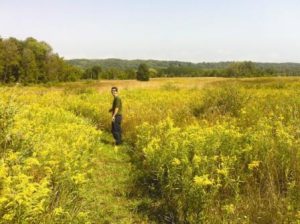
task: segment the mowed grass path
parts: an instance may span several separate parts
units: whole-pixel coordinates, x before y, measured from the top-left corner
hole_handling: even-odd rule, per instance
[[[114,224],[114,223],[127,224],[135,223],[137,224],[150,223],[146,218],[137,213],[136,208],[137,208],[138,200],[129,196],[130,192],[130,184],[131,186],[130,177],[131,167],[128,156],[125,151],[127,146],[122,146],[116,147],[111,144],[112,139],[108,133],[103,133],[103,141],[100,145],[100,147],[96,154],[95,171],[93,182],[90,183],[88,195],[90,197],[86,206],[88,206],[92,212],[90,215],[92,217],[93,223]]]

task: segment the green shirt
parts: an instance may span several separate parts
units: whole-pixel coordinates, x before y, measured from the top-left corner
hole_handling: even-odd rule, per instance
[[[116,108],[117,108],[119,109],[116,115],[121,115],[122,113],[122,102],[119,96],[115,96],[117,97],[114,97],[112,108],[112,112],[114,113]]]

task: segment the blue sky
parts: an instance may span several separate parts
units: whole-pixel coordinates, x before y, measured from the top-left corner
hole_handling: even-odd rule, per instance
[[[76,58],[108,58],[176,60],[198,62],[212,62],[216,61],[247,60],[266,62],[300,62],[300,1],[294,0],[198,0],[154,0],[150,1],[140,0],[50,0],[0,0],[0,34],[4,39],[11,36],[22,40],[30,36],[49,43],[57,53],[67,59]]]

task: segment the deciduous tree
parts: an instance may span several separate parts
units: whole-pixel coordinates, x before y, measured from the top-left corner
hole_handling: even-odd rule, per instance
[[[138,79],[136,80],[143,81],[149,81],[150,73],[148,66],[145,64],[143,63],[139,65],[136,78]]]

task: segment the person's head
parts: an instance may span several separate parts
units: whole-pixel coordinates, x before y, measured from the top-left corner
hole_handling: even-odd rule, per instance
[[[112,95],[114,96],[118,95],[118,88],[116,87],[112,87],[111,90]]]

